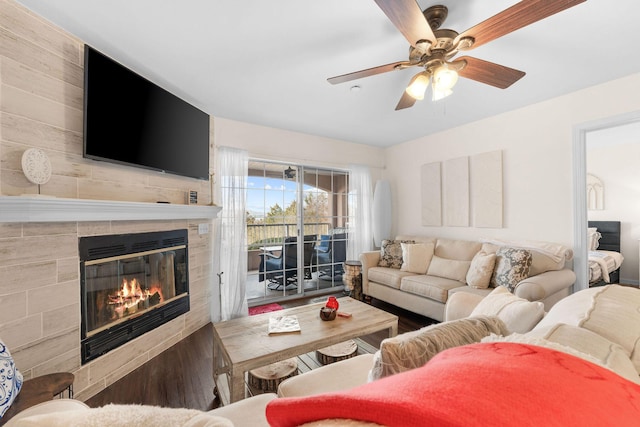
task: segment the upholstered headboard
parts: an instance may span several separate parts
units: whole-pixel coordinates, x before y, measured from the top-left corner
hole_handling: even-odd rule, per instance
[[[620,252],[621,222],[619,221],[588,221],[588,227],[596,227],[601,236],[598,247],[598,249]]]

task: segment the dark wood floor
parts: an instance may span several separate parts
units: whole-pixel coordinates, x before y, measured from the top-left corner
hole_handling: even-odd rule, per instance
[[[89,406],[96,407],[112,403],[123,404],[127,403],[209,410],[216,408],[218,403],[213,394],[214,384],[212,376],[212,352],[213,342],[212,327],[210,323],[202,328],[93,397],[86,401]],[[398,332],[402,333],[415,330],[435,322],[433,320],[407,311],[374,299],[372,305],[395,314],[399,316]],[[363,336],[363,341],[377,348],[385,337],[385,332]],[[286,307],[307,303],[303,300],[282,304]]]

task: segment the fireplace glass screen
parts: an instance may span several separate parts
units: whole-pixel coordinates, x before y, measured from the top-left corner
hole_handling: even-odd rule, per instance
[[[189,310],[188,247],[188,230],[171,230],[173,231],[85,237],[80,238],[81,303],[82,325],[81,356],[84,363],[109,351],[173,319]]]
[[[172,300],[178,296],[177,292],[186,286],[184,246],[170,249],[154,251],[134,256],[125,256],[85,263],[85,280],[87,304],[85,323],[88,336],[104,327],[136,315]]]

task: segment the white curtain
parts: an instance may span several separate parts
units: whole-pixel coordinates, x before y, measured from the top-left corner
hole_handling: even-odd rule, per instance
[[[218,272],[220,287],[220,313],[221,321],[249,315],[246,294],[247,257],[246,242],[246,188],[248,169],[248,155],[246,151],[227,147],[219,147],[216,158],[216,198],[217,204],[221,205],[220,217],[217,223],[215,253],[219,260]]]
[[[363,252],[372,250],[373,245],[372,224],[372,187],[370,171],[368,167],[361,165],[351,165],[349,168],[349,234],[347,246],[347,260],[359,260],[359,255]]]

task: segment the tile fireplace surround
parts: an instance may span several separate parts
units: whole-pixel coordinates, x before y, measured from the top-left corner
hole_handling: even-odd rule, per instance
[[[74,392],[81,401],[89,398],[210,321],[210,294],[208,286],[212,277],[212,233],[198,234],[199,224],[209,224],[209,230],[220,209],[215,206],[166,204],[72,199],[26,196],[0,196],[0,300],[0,335],[10,348],[20,370],[28,378],[56,371],[69,371],[75,374]],[[190,311],[106,354],[82,366],[80,362],[80,287],[78,237],[181,229],[188,229],[189,249]]]

